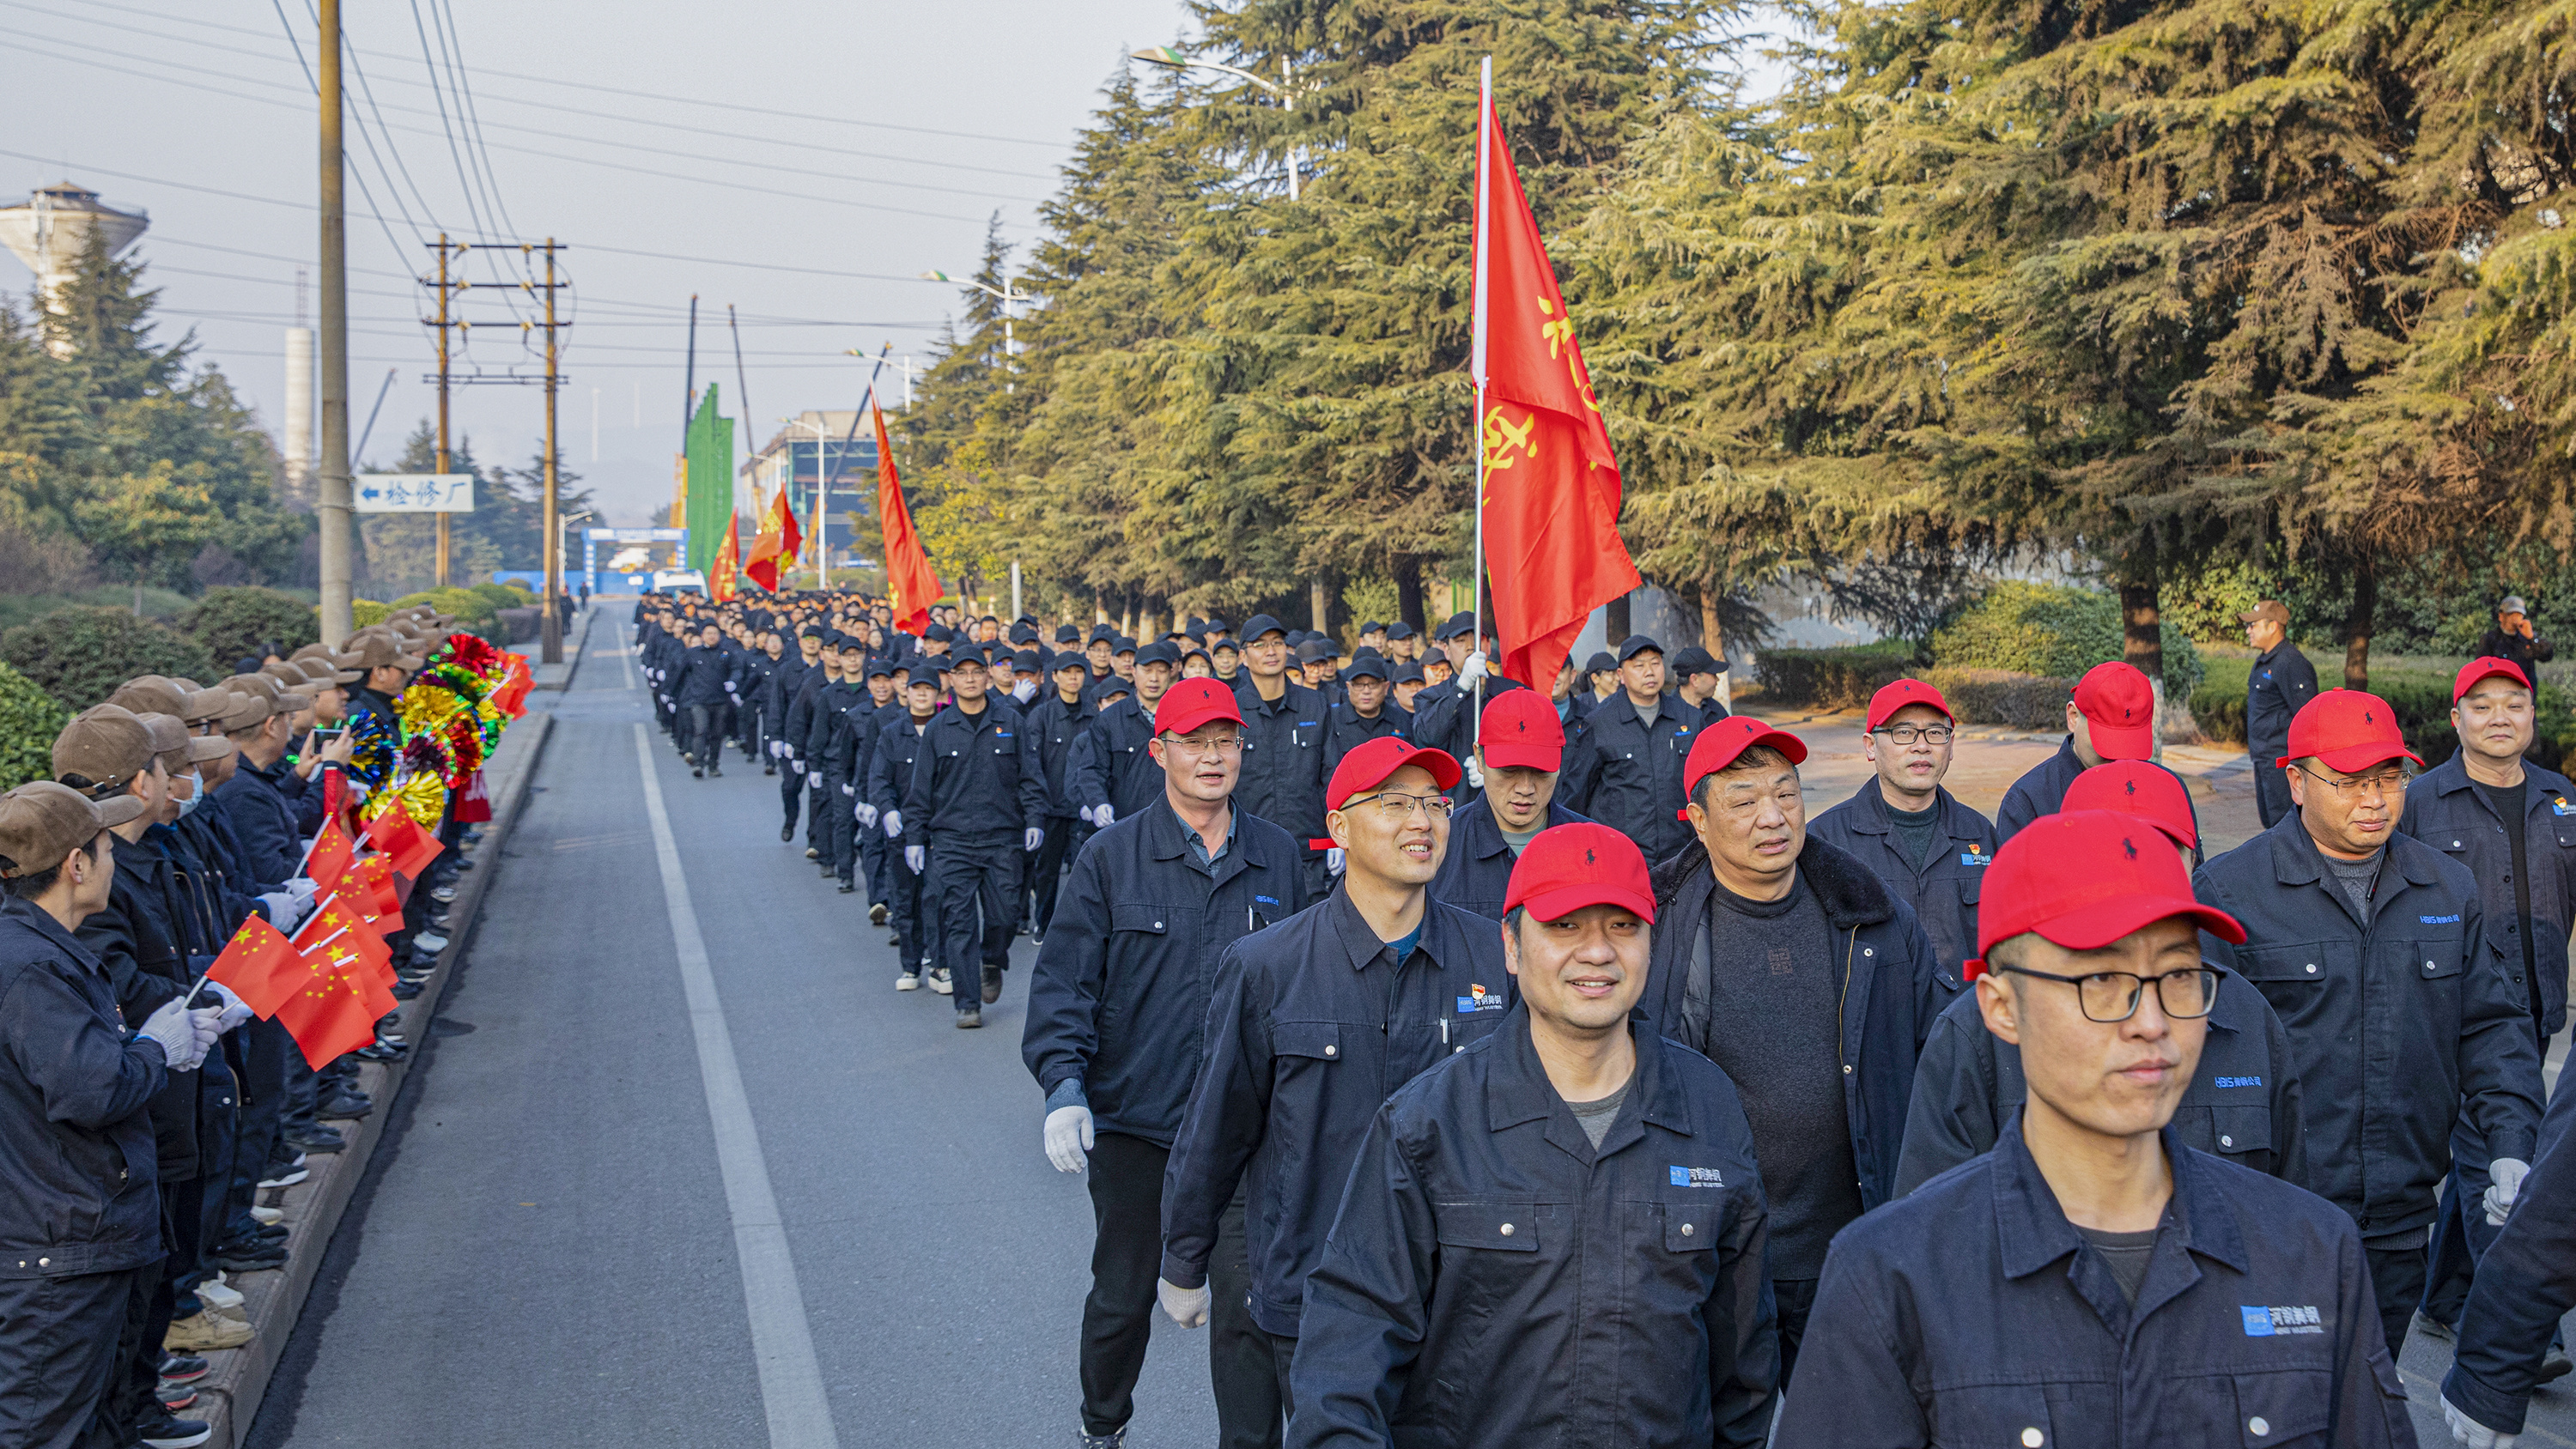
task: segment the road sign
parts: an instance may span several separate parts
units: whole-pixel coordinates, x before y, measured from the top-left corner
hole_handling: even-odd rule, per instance
[[[361,474],[351,479],[354,510],[363,513],[470,513],[474,510],[473,493],[474,475],[470,474]]]

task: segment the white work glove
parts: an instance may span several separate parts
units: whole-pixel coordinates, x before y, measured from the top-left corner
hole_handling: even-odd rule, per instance
[[[773,758],[784,758],[788,752],[785,742],[781,740],[771,740],[769,744],[769,752]]]
[[[195,1022],[181,999],[173,998],[152,1013],[140,1029],[139,1035],[154,1040],[163,1046],[168,1068],[173,1071],[194,1070],[203,1059],[204,1049],[200,1044]]]
[[[1084,1170],[1087,1152],[1093,1147],[1094,1131],[1092,1115],[1085,1105],[1069,1105],[1055,1109],[1046,1116],[1043,1137],[1046,1154],[1055,1167],[1062,1172],[1078,1173]]]
[[[904,847],[904,858],[907,868],[918,877],[926,872],[926,847],[916,845]]]
[[[878,808],[862,800],[854,806],[854,818],[860,829],[873,828],[877,822]]]
[[[1185,1289],[1158,1278],[1157,1285],[1157,1299],[1164,1312],[1180,1327],[1193,1329],[1204,1326],[1208,1322],[1211,1297],[1209,1288]]]
[[[845,783],[841,788],[845,797],[855,797],[855,788],[853,784]]]
[[[1096,826],[1105,829],[1113,823],[1115,818],[1114,807],[1110,804],[1105,802],[1096,806],[1093,812],[1093,819]]]
[[[1093,808],[1085,806],[1079,809],[1078,814],[1079,819],[1086,824],[1093,824]]]
[[[318,894],[318,883],[308,877],[298,877],[285,882],[287,890],[295,896],[300,906],[309,907]]]
[[[260,893],[255,899],[267,907],[269,922],[282,933],[292,932],[304,915],[304,907],[290,891]]]
[[[1341,847],[1328,847],[1325,853],[1325,861],[1329,874],[1338,876],[1344,873],[1346,866],[1346,852]]]
[[[2515,1449],[2520,1434],[2502,1433],[2484,1426],[2444,1396],[2442,1402],[2444,1417],[2456,1445],[2469,1449]]]
[[[1044,831],[1037,827],[1028,827],[1024,832],[1024,853],[1033,853],[1039,850],[1044,840]]]
[[[1476,759],[1471,755],[1464,765],[1464,773],[1469,784],[1480,791],[1485,787],[1485,781]]]
[[[1472,652],[1460,669],[1455,683],[1462,692],[1489,675],[1488,660],[1483,652]]]
[[[2483,1197],[2486,1216],[2490,1226],[2499,1227],[2504,1225],[2516,1199],[2520,1185],[2529,1171],[2529,1164],[2521,1160],[2500,1157],[2492,1160],[2489,1169],[2490,1183]]]
[[[223,983],[208,978],[204,988],[217,994],[220,1003],[217,1034],[228,1032],[251,1018],[255,1013],[252,1007]]]
[[[823,778],[820,771],[809,771],[806,778],[809,787],[819,789],[823,783]]]
[[[195,1008],[187,1014],[197,1037],[199,1061],[215,1047],[224,1030],[223,1019],[225,1008],[218,1006]]]

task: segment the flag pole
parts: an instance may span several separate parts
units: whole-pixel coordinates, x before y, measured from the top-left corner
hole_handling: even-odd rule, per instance
[[[1482,59],[1477,123],[1475,214],[1472,261],[1471,321],[1472,325],[1471,373],[1475,391],[1475,413],[1471,427],[1471,444],[1474,454],[1474,554],[1471,566],[1471,605],[1475,620],[1471,654],[1482,651],[1484,640],[1482,605],[1484,566],[1485,447],[1483,439],[1486,411],[1489,258],[1491,146],[1493,133],[1492,60],[1490,54]],[[1468,737],[1472,739],[1474,723],[1480,721],[1485,685],[1481,677],[1474,683],[1474,716]]]

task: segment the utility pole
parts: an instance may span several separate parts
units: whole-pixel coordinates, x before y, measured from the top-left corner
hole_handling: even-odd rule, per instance
[[[445,475],[450,469],[449,329],[449,241],[443,231],[436,244],[438,259],[436,285],[437,297],[437,428],[434,472]],[[435,515],[435,583],[441,589],[450,587],[450,517],[444,511]]]
[[[545,257],[544,308],[545,352],[544,413],[543,524],[545,547],[545,606],[542,624],[541,663],[560,664],[563,659],[562,622],[558,607],[562,594],[562,563],[559,518],[557,451],[558,343],[557,337],[555,256],[559,246],[550,235],[542,247]]]
[[[324,639],[335,645],[352,632],[352,494],[349,464],[347,345],[348,340],[340,10],[339,0],[319,0],[317,45],[319,64],[319,261],[321,276],[319,335],[320,457],[318,483],[320,627]]]

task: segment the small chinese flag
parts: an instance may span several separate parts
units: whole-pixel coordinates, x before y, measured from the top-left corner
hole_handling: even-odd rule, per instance
[[[266,921],[256,916],[247,918],[205,974],[230,989],[263,1018],[272,1017],[310,973],[310,965],[287,938]]]
[[[320,770],[324,778],[323,817],[326,821],[336,819],[346,804],[347,787],[343,772],[338,767],[325,764]]]
[[[927,626],[929,608],[944,592],[931,566],[905,504],[881,412],[871,403],[870,409],[878,450],[878,509],[882,530],[888,597],[897,630],[919,633]]]
[[[306,876],[327,887],[349,869],[356,861],[356,848],[340,827],[335,814],[325,818],[314,845],[307,858]]]
[[[393,869],[404,876],[416,878],[443,848],[434,836],[420,827],[406,810],[389,810],[367,826],[364,837],[391,860]]]
[[[758,529],[743,573],[767,590],[776,591],[781,563],[798,556],[802,541],[802,533],[787,497],[787,489],[782,486]]]
[[[376,1007],[361,975],[363,964],[354,952],[343,948],[352,936],[326,937],[307,953],[315,966],[274,1017],[287,1028],[312,1067],[319,1070],[346,1053],[370,1045],[375,1039],[375,1021],[386,1012]],[[381,993],[385,1003],[392,1000],[389,993]]]
[[[390,956],[377,917],[335,897],[297,935],[296,944],[318,970],[333,953],[360,961],[365,968],[361,976],[389,987],[394,979]],[[393,923],[395,930],[400,928],[399,917]]]

